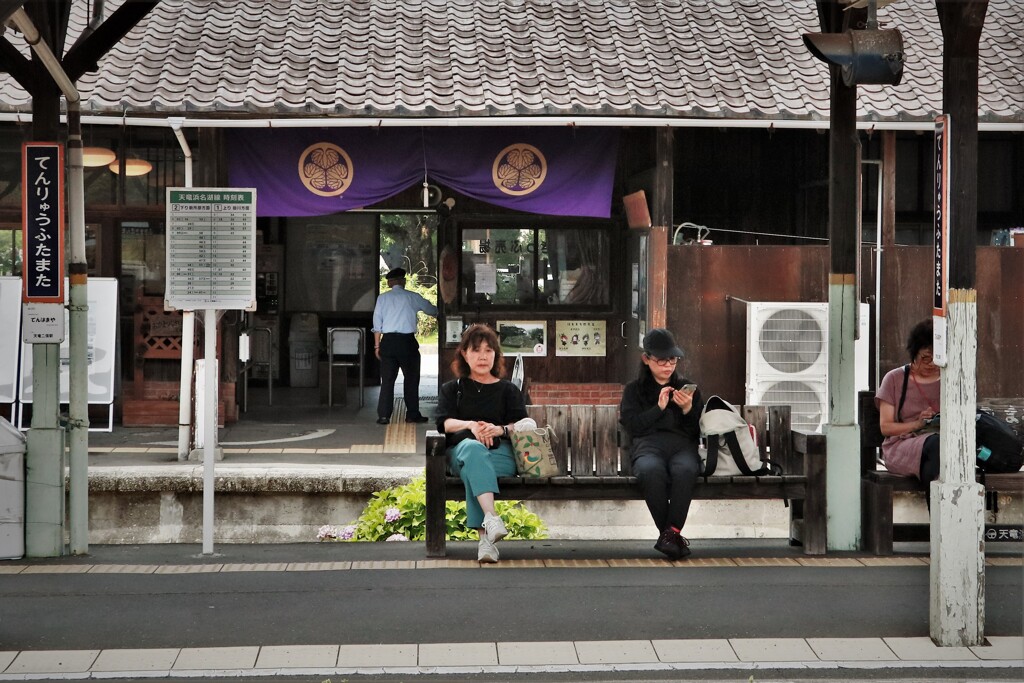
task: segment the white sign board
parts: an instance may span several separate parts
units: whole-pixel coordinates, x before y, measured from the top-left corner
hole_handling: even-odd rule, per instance
[[[114,392],[118,290],[116,278],[88,278],[88,344],[87,348],[88,368],[88,404],[111,404],[114,399]],[[32,374],[32,347],[23,343],[21,358],[21,380],[20,399],[21,403],[31,403],[33,399]],[[60,403],[69,403],[70,355],[70,342],[66,339],[60,346],[60,368],[59,379]],[[65,282],[64,292],[68,292],[69,288]]]
[[[167,231],[165,308],[181,310],[256,310],[256,190],[251,188],[167,188]]]
[[[22,341],[27,344],[43,343],[58,344],[65,341],[65,309],[63,304],[55,303],[24,303],[22,309],[22,326],[23,334]]]
[[[0,403],[13,403],[16,399],[16,389],[18,365],[17,361],[21,340],[20,336],[22,285],[21,277],[5,276],[0,278],[0,322],[0,353],[0,387]]]

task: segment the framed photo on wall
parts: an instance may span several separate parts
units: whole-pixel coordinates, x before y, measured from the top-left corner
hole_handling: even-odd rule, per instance
[[[530,356],[547,356],[546,335],[546,321],[497,321],[497,329],[501,345],[502,352],[507,356],[521,355],[525,357]]]

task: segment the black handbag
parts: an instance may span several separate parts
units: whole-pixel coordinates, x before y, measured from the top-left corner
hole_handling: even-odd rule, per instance
[[[1019,471],[1024,465],[1024,443],[1009,424],[995,416],[979,410],[976,415],[976,441],[978,450],[977,467],[988,473],[1013,473]]]

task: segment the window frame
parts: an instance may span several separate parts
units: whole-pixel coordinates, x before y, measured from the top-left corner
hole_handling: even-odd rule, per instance
[[[455,226],[455,233],[458,258],[458,293],[456,299],[460,311],[475,310],[479,313],[490,312],[500,313],[513,312],[542,315],[551,314],[589,313],[606,315],[614,313],[613,285],[614,281],[612,252],[616,233],[614,220],[608,219],[598,219],[580,218],[562,219],[558,217],[517,217],[513,216],[483,217],[476,216],[459,221]],[[462,247],[467,230],[531,230],[536,245],[540,231],[582,230],[599,232],[605,235],[605,264],[608,276],[605,293],[606,302],[601,304],[548,304],[534,280],[534,297],[533,302],[512,304],[493,304],[470,301],[465,298],[466,286],[464,279],[464,252]],[[532,266],[534,274],[540,272],[541,258],[539,247],[532,252],[533,260]]]

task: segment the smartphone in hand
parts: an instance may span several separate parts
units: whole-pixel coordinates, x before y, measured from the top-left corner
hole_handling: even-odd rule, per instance
[[[681,390],[690,394],[694,394],[697,389],[697,384],[693,383],[687,383],[689,384],[684,384]]]

